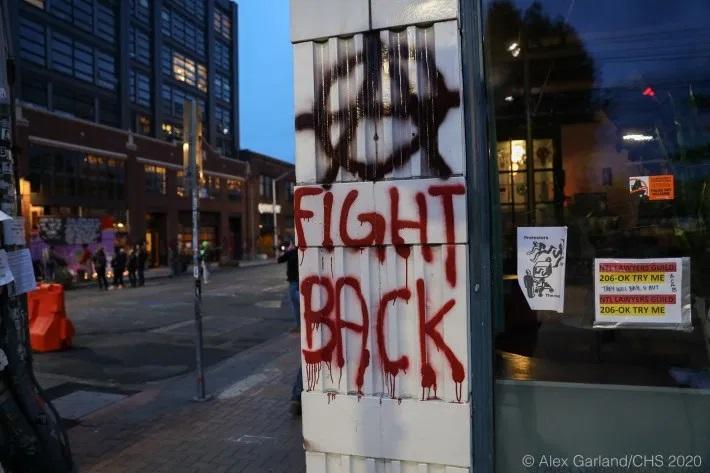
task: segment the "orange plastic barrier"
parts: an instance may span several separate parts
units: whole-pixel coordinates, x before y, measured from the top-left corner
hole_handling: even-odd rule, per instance
[[[75,332],[72,322],[67,317],[64,301],[64,288],[59,284],[42,284],[35,290],[28,293],[28,305],[30,340],[31,346],[34,351],[41,352],[55,351],[71,347],[72,338]]]

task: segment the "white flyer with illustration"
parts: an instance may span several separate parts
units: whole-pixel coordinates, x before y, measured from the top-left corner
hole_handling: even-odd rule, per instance
[[[550,310],[562,313],[564,309],[565,275],[567,240],[567,227],[517,227],[517,274],[519,285],[529,305],[532,310]]]

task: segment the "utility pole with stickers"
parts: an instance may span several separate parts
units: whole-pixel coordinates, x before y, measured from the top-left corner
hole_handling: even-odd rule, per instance
[[[17,189],[17,172],[13,155],[17,151],[13,146],[14,92],[14,66],[9,31],[10,20],[6,1],[0,4],[0,216],[1,223],[0,245],[0,463],[6,473],[54,472],[61,473],[75,471],[67,436],[59,416],[42,391],[34,375],[32,364],[32,352],[30,347],[26,293],[36,287],[31,257],[25,241],[24,221],[19,214],[20,205]]]

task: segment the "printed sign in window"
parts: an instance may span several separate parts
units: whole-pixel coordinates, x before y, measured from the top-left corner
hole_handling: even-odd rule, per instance
[[[674,175],[658,175],[656,176],[635,176],[629,178],[629,191],[631,195],[636,195],[643,199],[650,200],[674,200]]]
[[[595,327],[645,326],[651,328],[672,328],[685,329],[690,328],[690,319],[689,258],[660,258],[658,259],[595,259]]]

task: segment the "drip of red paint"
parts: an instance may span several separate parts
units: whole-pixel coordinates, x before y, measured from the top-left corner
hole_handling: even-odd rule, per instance
[[[322,244],[323,247],[326,251],[331,252],[333,251],[334,247],[333,241],[331,235],[331,222],[333,202],[334,198],[332,192],[327,191],[325,195],[323,204],[324,212],[324,221],[323,228],[324,238]]]
[[[428,245],[428,232],[427,234],[428,218],[426,200],[424,193],[418,191],[415,196],[415,200],[419,215],[419,220],[403,220],[399,218],[399,191],[395,186],[389,189],[390,197],[390,204],[392,235],[392,242],[397,248],[404,246],[405,242],[404,238],[400,235],[400,231],[404,229],[419,229],[419,242],[421,245],[423,258],[428,262],[431,262],[433,257],[431,249]],[[398,249],[398,254],[406,259],[410,250],[408,248],[402,252]]]
[[[398,359],[394,360],[389,358],[385,341],[385,322],[387,306],[387,302],[399,299],[408,300],[411,296],[411,291],[406,288],[401,288],[384,294],[379,305],[376,324],[378,349],[384,373],[383,377],[390,397],[394,397],[395,391],[395,380],[400,370],[407,370],[409,365],[408,357],[404,355]]]
[[[364,247],[383,244],[386,224],[383,216],[375,212],[369,212],[363,213],[357,216],[357,220],[362,224],[367,223],[370,225],[370,230],[367,235],[361,238],[355,238],[351,236],[348,231],[348,225],[350,211],[352,206],[356,200],[358,195],[358,190],[353,189],[346,196],[343,203],[339,223],[340,236],[344,246],[352,247]]]
[[[421,366],[422,384],[422,397],[424,394],[424,389],[434,389],[436,395],[437,384],[436,375],[429,362],[426,339],[427,335],[433,341],[437,349],[443,352],[451,367],[452,372],[452,376],[454,383],[461,384],[466,375],[462,364],[437,330],[436,326],[441,323],[446,314],[456,305],[453,299],[448,300],[427,322],[425,285],[423,279],[418,279],[416,282],[418,305],[419,335]],[[457,390],[457,399],[461,399]]]
[[[445,268],[447,280],[452,287],[456,286],[457,270],[456,266],[455,241],[455,232],[453,202],[454,195],[461,195],[465,194],[465,187],[461,184],[456,184],[450,185],[435,185],[430,187],[428,191],[430,195],[440,197],[442,202],[444,217],[446,244],[447,242]]]

